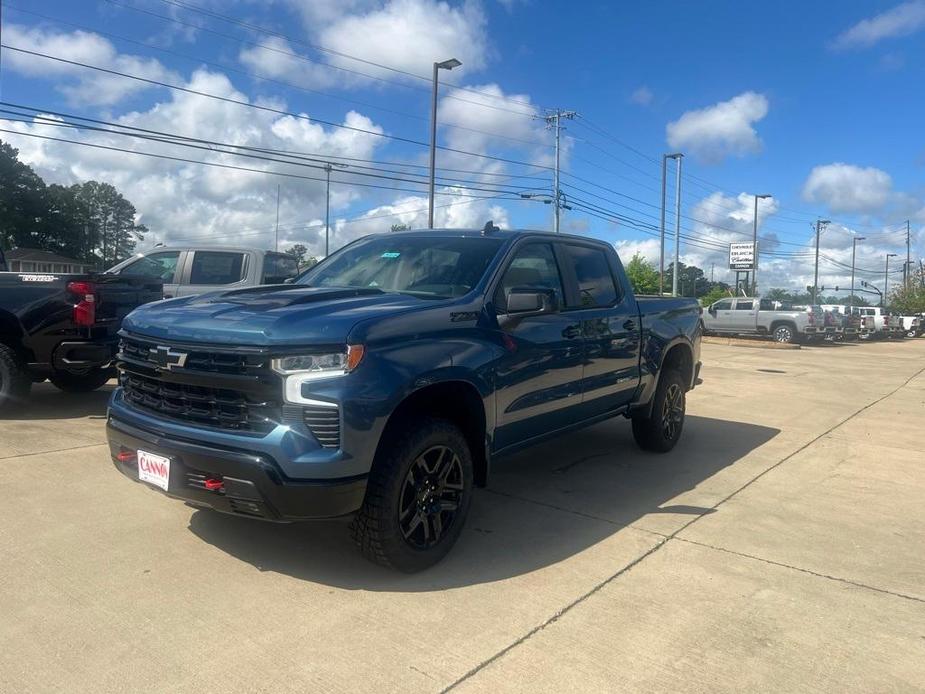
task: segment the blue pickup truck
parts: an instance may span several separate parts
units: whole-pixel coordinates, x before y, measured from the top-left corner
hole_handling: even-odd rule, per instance
[[[492,464],[502,456],[550,437],[620,415],[630,418],[636,441],[645,449],[664,452],[675,446],[684,425],[685,395],[699,381],[702,314],[695,299],[634,296],[616,252],[610,244],[582,237],[527,231],[501,231],[489,224],[481,231],[439,230],[399,232],[368,236],[345,246],[289,285],[252,287],[160,302],[137,308],[124,320],[118,362],[121,385],[113,394],[108,413],[108,436],[113,462],[123,474],[197,506],[266,520],[291,521],[355,514],[351,531],[363,555],[376,562],[407,572],[424,569],[444,557],[461,533],[475,486],[486,486]]]

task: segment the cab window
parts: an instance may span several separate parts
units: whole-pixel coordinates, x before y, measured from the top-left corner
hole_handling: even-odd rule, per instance
[[[176,282],[176,273],[180,251],[165,251],[147,255],[131,263],[120,270],[119,275],[145,277],[159,279],[168,284]]]
[[[196,251],[193,260],[189,281],[191,285],[223,285],[236,283],[243,278],[244,264],[244,254],[232,252],[204,251]]]
[[[607,306],[614,304],[620,295],[617,289],[605,252],[599,249],[575,245],[566,245],[565,248],[574,268],[579,292],[579,307],[583,308]]]
[[[560,271],[551,245],[544,243],[532,243],[524,246],[518,250],[503,276],[495,296],[495,302],[499,312],[505,312],[507,305],[507,298],[513,289],[550,290],[555,294],[559,305],[562,306],[564,291]]]
[[[753,309],[754,303],[753,301],[737,301],[735,306],[735,310],[747,311],[751,311]]]

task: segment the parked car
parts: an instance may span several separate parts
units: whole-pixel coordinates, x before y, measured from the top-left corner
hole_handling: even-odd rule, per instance
[[[824,326],[823,330],[824,338],[828,340],[843,340],[845,333],[845,317],[838,311],[827,309],[823,306],[821,307],[824,313]]]
[[[163,281],[165,298],[194,295],[222,289],[234,289],[267,284],[279,284],[295,278],[298,273],[297,258],[287,254],[271,251],[243,248],[210,246],[206,247],[159,247],[146,253],[135,256],[107,270],[111,274],[157,278]]]
[[[836,312],[841,315],[844,328],[844,339],[850,341],[865,337],[874,329],[874,322],[872,318],[862,316],[854,309],[859,308],[846,305],[822,305],[823,310]]]
[[[899,324],[907,337],[920,337],[925,329],[925,325],[923,325],[923,321],[919,316],[899,316],[897,319]]]
[[[162,298],[161,281],[152,279],[91,274],[71,274],[0,272],[0,412],[15,407],[27,398],[33,382],[48,379],[60,389],[73,392],[88,392],[100,387],[116,373],[111,366],[116,349],[118,329],[124,316],[136,306]]]
[[[739,297],[722,299],[712,304],[703,317],[705,329],[710,333],[731,334],[751,334],[768,335],[778,342],[794,342],[821,334],[824,326],[824,313],[820,307],[816,307],[811,311],[779,304],[768,299],[760,299],[749,297]]]
[[[874,325],[873,331],[870,333],[870,337],[875,337],[883,339],[887,339],[893,335],[893,331],[890,324],[891,323],[889,314],[880,307],[854,307],[860,314],[873,319]]]
[[[553,436],[616,416],[630,417],[636,442],[647,450],[666,452],[675,447],[684,426],[686,392],[699,383],[701,311],[694,298],[635,297],[612,245],[583,237],[527,231],[501,231],[489,225],[483,231],[431,230],[372,235],[341,248],[291,285],[241,289],[168,301],[136,310],[125,320],[119,357],[120,383],[109,404],[108,435],[113,462],[124,475],[194,504],[248,517],[287,521],[356,514],[351,531],[362,553],[373,561],[408,572],[439,562],[460,535],[475,485],[485,486],[495,459]]]

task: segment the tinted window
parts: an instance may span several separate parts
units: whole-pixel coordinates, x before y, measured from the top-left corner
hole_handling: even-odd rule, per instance
[[[732,300],[722,300],[717,302],[713,306],[713,310],[720,311],[731,310],[732,306]]]
[[[294,277],[298,274],[298,264],[296,259],[292,256],[277,254],[267,254],[264,259],[263,284],[277,284],[282,283],[287,279]]]
[[[754,303],[753,301],[737,301],[736,303],[735,310],[745,310],[749,311],[753,309]]]
[[[606,306],[613,304],[619,296],[609,265],[606,254],[602,250],[581,246],[568,245],[566,248],[575,270],[579,293],[579,305],[583,307]]]
[[[190,277],[190,285],[220,285],[231,284],[239,281],[243,278],[244,258],[243,253],[208,251],[195,251]]]
[[[167,283],[174,283],[180,251],[165,251],[165,252],[153,253],[139,259],[120,270],[119,274],[123,275],[155,278],[160,279]]]
[[[467,237],[426,237],[394,234],[386,237],[375,237],[352,244],[337,252],[303,275],[297,283],[313,286],[359,287],[377,288],[386,291],[409,293],[426,298],[449,298],[463,296],[478,284],[502,243],[499,238]]]
[[[759,310],[773,310],[774,306],[772,301],[768,299],[761,299],[759,303]]]
[[[551,244],[533,243],[519,249],[505,272],[495,298],[498,310],[505,311],[507,304],[507,298],[512,289],[552,290],[555,294],[561,307],[563,300],[563,287],[557,262]]]

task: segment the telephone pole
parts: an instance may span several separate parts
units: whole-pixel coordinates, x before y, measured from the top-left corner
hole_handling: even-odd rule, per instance
[[[677,214],[678,218],[676,226],[677,230],[677,235],[679,238],[680,214],[680,159],[684,155],[680,153],[673,153],[671,154],[664,154],[662,160],[662,184],[660,230],[659,278],[659,294],[664,293],[664,269],[665,223],[666,214],[667,164],[668,159],[674,159],[678,161],[678,176],[677,191],[678,199],[676,205]],[[677,270],[675,266],[675,275]]]
[[[560,214],[562,193],[560,187],[560,136],[562,128],[561,123],[561,119],[574,119],[578,114],[574,111],[564,111],[558,108],[544,116],[547,128],[555,128],[555,158],[553,204],[554,202],[554,232],[559,234],[560,228]]]
[[[814,306],[817,302],[818,286],[819,255],[820,235],[822,229],[830,223],[830,220],[825,220],[817,219],[815,227],[815,260],[814,279],[812,295],[812,303]]]
[[[911,236],[910,227],[910,220],[906,220],[906,239],[907,253],[906,262],[904,266],[903,278],[904,280],[904,288],[908,289],[911,282],[912,267],[911,262],[911,249],[910,240]]]
[[[855,290],[855,273],[856,251],[856,242],[865,240],[865,237],[853,236],[851,271],[851,285],[849,301],[850,305],[854,306]]]
[[[279,248],[279,216],[280,194],[280,186],[278,183],[277,189],[276,212],[275,235],[275,245],[274,250],[278,252]]]
[[[897,253],[887,253],[885,257],[885,276],[884,291],[881,300],[881,306],[886,307],[888,298],[889,284],[889,261],[890,257],[896,257]]]

